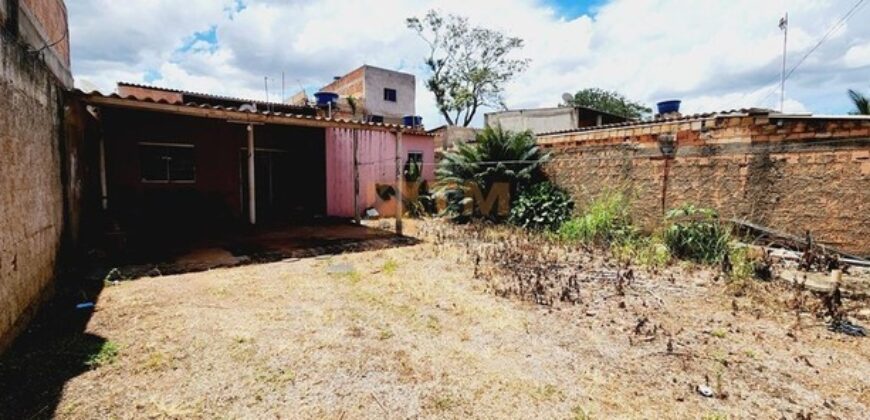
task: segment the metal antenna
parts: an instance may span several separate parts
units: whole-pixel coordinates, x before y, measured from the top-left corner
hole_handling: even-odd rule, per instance
[[[285,85],[285,74],[283,70],[281,74],[282,75],[281,84],[281,98],[280,102],[282,103],[286,100]]]
[[[785,80],[787,49],[788,20],[788,13],[786,12],[785,16],[781,18],[779,23],[779,27],[784,33],[783,47],[782,68],[781,72],[780,107],[780,113],[784,112],[784,102]]]

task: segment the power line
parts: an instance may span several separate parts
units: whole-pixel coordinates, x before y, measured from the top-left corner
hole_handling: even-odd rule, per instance
[[[831,26],[815,45],[811,48],[799,59],[797,63],[793,65],[785,75],[783,80],[787,80],[803,62],[825,42],[829,39],[832,34],[838,30],[856,13],[866,0],[858,0],[835,24]],[[763,104],[770,96],[777,92],[777,85],[775,84],[759,102],[759,104]],[[750,94],[745,94],[738,100],[733,103],[739,102],[746,98]],[[778,83],[777,79],[773,81],[769,83]]]

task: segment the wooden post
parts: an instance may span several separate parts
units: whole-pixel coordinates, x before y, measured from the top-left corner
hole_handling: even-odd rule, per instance
[[[401,151],[402,137],[402,131],[400,128],[396,133],[396,140],[395,144],[396,154],[396,201],[395,229],[397,235],[402,236],[403,232],[403,225],[402,221],[403,211],[403,201],[404,177],[402,171],[402,155]]]
[[[248,189],[249,194],[248,198],[249,218],[250,225],[256,225],[256,196],[255,173],[255,150],[254,127],[251,123],[247,127],[248,135],[247,139],[248,165]]]
[[[353,129],[353,165],[354,187],[354,219],[357,224],[361,224],[361,218],[359,205],[360,203],[359,196],[360,192],[359,177],[359,162],[358,155],[359,129]]]

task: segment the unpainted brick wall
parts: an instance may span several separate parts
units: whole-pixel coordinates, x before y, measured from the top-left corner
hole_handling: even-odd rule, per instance
[[[777,120],[763,116],[743,116],[596,130],[541,137],[538,141],[553,153],[553,159],[545,168],[551,179],[572,193],[581,208],[604,190],[624,190],[632,199],[632,212],[637,221],[650,230],[660,225],[664,211],[688,203],[715,208],[723,216],[741,218],[785,232],[801,236],[809,230],[817,241],[863,255],[870,255],[870,119],[830,119],[796,118]],[[666,161],[659,149],[658,134],[677,133],[676,157]]]
[[[21,330],[40,302],[52,288],[63,225],[63,197],[60,174],[61,162],[59,140],[62,120],[59,102],[61,92],[57,81],[38,58],[26,52],[25,48],[0,31],[0,352],[6,347],[17,332]]]

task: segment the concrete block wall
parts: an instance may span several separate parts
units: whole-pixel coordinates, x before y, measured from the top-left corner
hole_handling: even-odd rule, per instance
[[[626,191],[632,199],[632,211],[637,221],[650,230],[660,224],[664,211],[688,202],[717,209],[722,216],[741,218],[785,232],[801,236],[809,230],[818,241],[863,255],[870,255],[870,118],[824,118],[796,117],[780,118],[764,115],[700,118],[568,133],[541,137],[538,141],[555,155],[545,169],[553,180],[572,193],[580,207],[605,190],[618,189]],[[675,133],[677,138],[676,157],[665,160],[659,148],[658,134]]]
[[[64,82],[55,75],[43,56],[30,53],[31,49],[16,31],[10,31],[5,25],[15,20],[0,21],[0,122],[0,352],[4,349],[25,325],[52,288],[64,224],[64,199],[61,178],[62,87]],[[4,1],[4,7],[8,7],[8,1]]]

